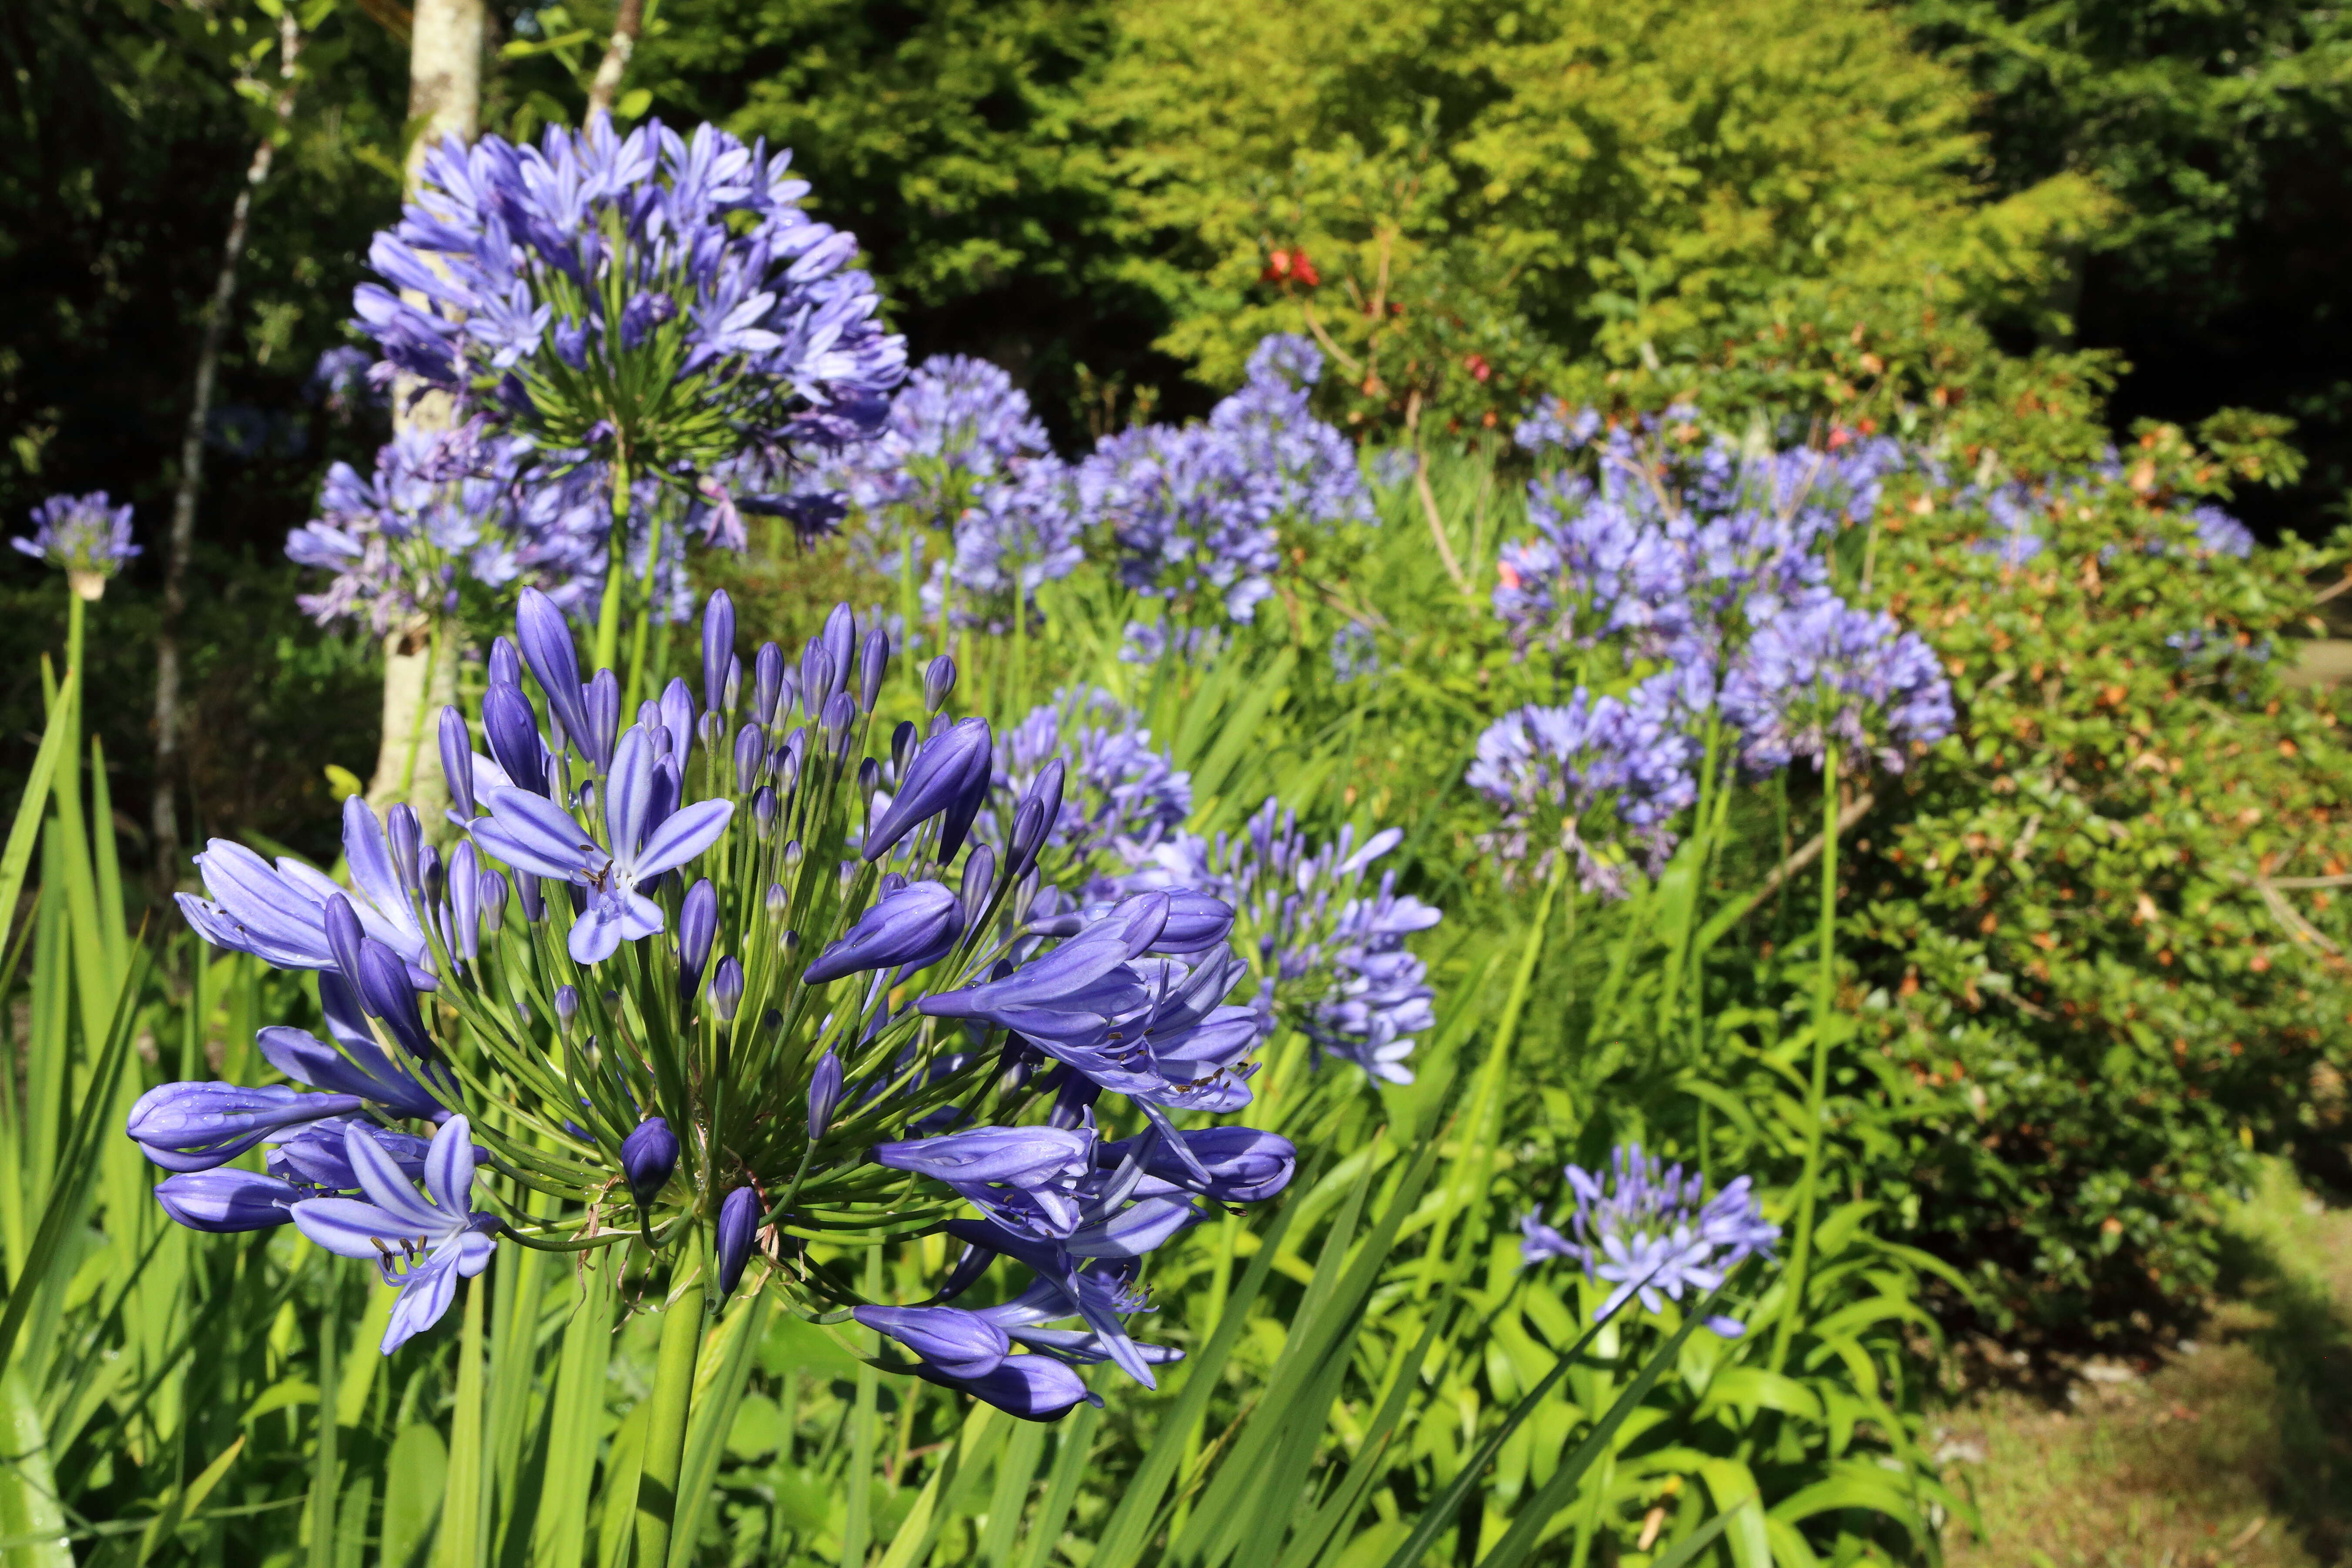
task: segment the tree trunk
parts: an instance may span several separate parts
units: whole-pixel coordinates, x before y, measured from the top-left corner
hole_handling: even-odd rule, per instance
[[[612,112],[642,28],[643,0],[620,0],[613,32],[591,87],[589,97],[589,115]]]
[[[384,641],[384,679],[379,756],[366,795],[376,808],[405,799],[433,826],[446,800],[433,731],[440,708],[455,700],[458,649],[454,626],[423,619],[394,631]],[[409,117],[419,128],[405,158],[407,186],[413,192],[427,152],[452,135],[469,142],[478,134],[485,16],[482,0],[419,0],[413,16]],[[454,406],[446,393],[420,395],[405,377],[395,388],[392,412],[395,431],[446,429],[454,421]]]
[[[257,145],[235,203],[199,349],[172,512],[162,614],[157,638],[157,675],[154,713],[155,770],[151,815],[153,857],[151,871],[158,887],[167,891],[177,883],[181,846],[175,795],[180,768],[181,669],[178,635],[186,603],[186,576],[194,542],[196,505],[203,478],[204,440],[256,192],[268,177],[274,160],[274,141],[267,136]],[[280,17],[280,88],[273,109],[281,128],[290,120],[302,38],[290,8]]]

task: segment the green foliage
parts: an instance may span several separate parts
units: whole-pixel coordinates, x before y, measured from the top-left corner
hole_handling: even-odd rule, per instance
[[[2333,699],[2282,682],[2314,604],[2305,576],[2331,557],[2297,545],[2238,556],[2200,546],[2194,509],[2238,485],[2292,478],[2292,463],[2259,421],[2210,424],[2201,446],[2169,426],[2148,426],[2113,465],[2017,473],[2016,513],[1990,514],[1980,495],[1927,482],[1895,487],[1877,524],[1876,567],[1893,606],[1929,636],[1953,675],[1961,729],[1885,797],[1865,827],[1851,885],[1867,907],[1854,983],[1867,1037],[1906,1079],[1889,1092],[1917,1106],[1910,1147],[1877,1177],[1919,1240],[1969,1272],[1993,1322],[2072,1334],[2111,1332],[2193,1310],[2213,1274],[2220,1197],[2245,1182],[2250,1151],[2284,1147],[2309,1131],[2312,1076],[2352,1049],[2352,1011],[2336,882],[2352,860],[2346,818],[2352,766]],[[2021,526],[2044,547],[2015,566],[1996,552]],[[2008,479],[1990,448],[1981,472]]]
[[[1354,417],[1398,419],[1424,406],[1461,421],[1512,415],[1530,395],[1558,389],[1565,364],[1625,367],[1713,351],[1775,313],[1808,321],[1834,297],[1886,309],[1931,284],[1949,311],[2031,296],[2042,285],[2044,246],[2097,219],[2100,204],[2078,179],[2058,178],[1988,206],[1978,197],[1961,83],[1906,48],[1900,27],[1878,10],[1753,1],[1712,8],[1410,4],[1239,8],[1206,4],[1128,7],[1123,43],[1094,100],[1134,127],[1120,160],[1139,216],[1175,242],[1153,266],[1177,319],[1167,341],[1213,384],[1228,384],[1260,333],[1309,326],[1344,358]],[[1305,250],[1320,275],[1310,286],[1276,255]]]

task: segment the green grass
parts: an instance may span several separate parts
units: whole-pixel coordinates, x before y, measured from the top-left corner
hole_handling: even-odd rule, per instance
[[[2221,1299],[2199,1335],[2142,1370],[2100,1361],[2054,1395],[2013,1388],[1979,1394],[1944,1417],[1940,1452],[1950,1459],[1948,1475],[1976,1498],[1985,1531],[1950,1531],[1948,1560],[1954,1568],[2304,1568],[2341,1562],[2352,1542],[2352,1209],[2328,1206],[2301,1185],[2284,1162],[2267,1161],[2259,1187],[2228,1215],[2228,1267]]]

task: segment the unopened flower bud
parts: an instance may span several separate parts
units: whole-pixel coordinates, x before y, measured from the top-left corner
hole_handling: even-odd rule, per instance
[[[734,744],[735,786],[736,791],[748,791],[759,784],[764,767],[766,753],[764,733],[757,725],[747,723],[739,730]]]
[[[386,818],[386,839],[396,874],[404,889],[412,895],[422,893],[420,855],[422,845],[421,825],[414,810],[404,803],[392,807]]]
[[[509,885],[505,875],[496,870],[487,870],[480,873],[479,887],[479,901],[482,929],[486,934],[496,935],[501,931],[508,900]]]
[[[718,921],[718,903],[715,887],[707,877],[690,886],[681,903],[678,922],[679,999],[690,1005],[698,986],[710,952]]]
[[[771,883],[764,894],[764,902],[767,912],[772,919],[782,919],[789,910],[790,897],[786,889],[780,883]]]
[[[729,660],[726,679],[722,693],[724,710],[730,715],[735,711],[740,700],[743,680],[743,667],[740,658],[730,654]]]
[[[942,710],[956,686],[958,674],[956,663],[952,657],[943,654],[930,661],[924,674],[924,698],[927,713],[937,714]]]
[[[580,1011],[581,1002],[577,988],[570,984],[558,985],[553,997],[553,1005],[560,1031],[568,1034],[575,1024]]]
[[[679,1154],[679,1143],[664,1117],[646,1117],[624,1141],[620,1153],[625,1179],[639,1207],[649,1207],[674,1173]]]
[[[745,975],[741,965],[736,958],[730,955],[720,959],[715,967],[709,989],[710,999],[721,1023],[732,1023],[740,1005],[745,986]]]
[[[521,681],[521,662],[512,641],[504,635],[494,638],[487,659],[488,683],[492,686],[502,685],[520,688]]]
[[[751,813],[756,833],[763,840],[772,832],[778,815],[778,804],[776,793],[772,787],[761,784],[754,795],[751,803]]]
[[[807,1094],[808,1131],[811,1142],[821,1142],[829,1129],[832,1116],[840,1100],[843,1084],[843,1067],[836,1055],[829,1048],[816,1064],[812,1075]]]
[[[919,731],[911,721],[902,721],[893,730],[890,747],[894,776],[904,778],[908,761],[918,742]]]
[[[855,726],[856,708],[845,694],[836,693],[826,701],[820,721],[821,731],[827,749],[837,763],[846,760]]]
[[[736,630],[736,616],[730,597],[722,589],[713,592],[707,601],[702,622],[702,666],[704,677],[704,703],[707,710],[723,710],[732,705],[726,689]]]
[[[721,1297],[733,1293],[751,1258],[761,1207],[756,1189],[746,1186],[733,1189],[723,1201],[716,1228],[717,1279]]]
[[[535,924],[543,921],[546,913],[544,899],[539,878],[534,874],[519,870],[515,875],[515,886],[527,922]]]
[[[583,704],[589,729],[586,734],[573,737],[575,742],[585,748],[589,760],[600,774],[609,769],[617,742],[619,724],[620,693],[617,677],[609,669],[600,670],[583,690]]]
[[[859,665],[860,709],[869,714],[873,711],[884,683],[890,657],[888,635],[878,627],[868,632],[864,641]]]
[[[782,648],[772,640],[761,644],[755,655],[753,672],[752,718],[763,727],[775,722],[783,689],[784,664]]]
[[[476,813],[470,732],[461,711],[454,706],[446,706],[440,713],[438,736],[445,782],[452,806],[461,819],[471,819]]]

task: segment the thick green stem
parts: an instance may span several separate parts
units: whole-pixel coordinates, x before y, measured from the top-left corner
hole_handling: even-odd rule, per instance
[[[79,783],[79,759],[83,716],[86,604],[81,595],[68,588],[68,644],[64,681],[58,700],[69,705],[68,731],[55,764],[52,785],[60,819],[60,827],[69,842],[87,845]]]
[[[637,1497],[636,1568],[667,1568],[698,1352],[700,1344],[706,1285],[699,1226],[690,1226],[674,1264],[672,1288],[660,1339]]]
[[[337,1352],[338,1304],[331,1296],[319,1325],[319,1386],[321,1392],[318,1406],[317,1440],[313,1482],[310,1561],[314,1568],[335,1568],[337,1539],[337,1490],[340,1484],[336,1447],[338,1412]]]
[[[1830,1024],[1835,1010],[1835,950],[1839,831],[1838,748],[1833,739],[1826,743],[1823,759],[1823,819],[1819,928],[1819,959],[1813,1012],[1811,1072],[1808,1093],[1806,1142],[1793,1242],[1785,1281],[1786,1301],[1779,1319],[1770,1366],[1776,1373],[1783,1368],[1798,1318],[1801,1313],[1810,1263],[1825,1131]]]
[[[485,1539],[483,1422],[484,1281],[478,1279],[464,1286],[466,1297],[441,1523],[435,1558],[436,1568],[471,1568],[482,1562]]]
[[[608,564],[603,600],[599,613],[594,648],[593,668],[612,668],[617,662],[622,597],[625,587],[625,546],[630,492],[627,458],[617,455],[612,465],[612,520],[607,546]]]

